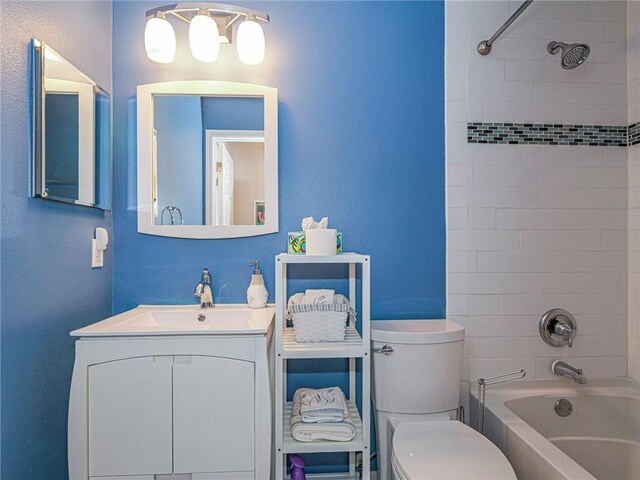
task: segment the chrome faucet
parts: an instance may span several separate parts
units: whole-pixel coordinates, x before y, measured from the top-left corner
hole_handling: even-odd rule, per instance
[[[563,361],[557,360],[552,363],[552,372],[557,375],[562,376],[573,379],[575,383],[582,384],[586,384],[587,382],[586,376],[583,374],[583,370],[574,367],[570,365]]]
[[[204,268],[201,277],[201,281],[197,284],[195,288],[194,295],[200,299],[200,304],[201,308],[210,308],[214,307],[213,294],[211,288],[211,276],[209,270],[206,268]]]

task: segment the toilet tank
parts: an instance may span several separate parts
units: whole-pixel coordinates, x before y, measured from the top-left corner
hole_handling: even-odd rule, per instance
[[[371,328],[374,393],[374,406],[377,411],[398,413],[425,414],[449,411],[458,408],[462,366],[463,346],[465,331],[463,327],[449,320],[394,320],[372,321]],[[375,350],[382,349],[386,344],[394,350],[386,355]]]

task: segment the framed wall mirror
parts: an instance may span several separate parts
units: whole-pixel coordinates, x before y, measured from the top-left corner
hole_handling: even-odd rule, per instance
[[[138,229],[140,233],[172,237],[206,239],[248,237],[278,232],[278,198],[277,89],[269,87],[242,83],[210,81],[180,81],[137,86],[138,205]]]
[[[34,38],[32,44],[32,127],[31,196],[56,201],[110,210],[111,202],[111,118],[109,94],[86,75],[49,46]]]

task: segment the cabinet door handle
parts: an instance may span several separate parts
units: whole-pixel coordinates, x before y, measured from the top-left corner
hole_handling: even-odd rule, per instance
[[[394,351],[394,350],[390,345],[386,344],[383,347],[379,348],[373,348],[373,352],[376,353],[380,353],[386,356],[387,356],[391,355]]]
[[[192,356],[186,355],[178,355],[174,357],[174,364],[188,364],[192,363]]]

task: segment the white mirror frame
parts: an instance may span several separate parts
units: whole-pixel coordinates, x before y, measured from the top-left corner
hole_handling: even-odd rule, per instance
[[[137,86],[137,169],[138,233],[177,238],[206,239],[237,238],[264,235],[278,232],[278,104],[276,88],[252,84],[218,81],[174,81]],[[153,96],[158,94],[165,95],[188,95],[234,97],[264,97],[264,149],[265,171],[265,202],[267,213],[264,225],[233,225],[225,226],[203,225],[156,225],[154,221],[152,185],[152,160],[154,123]]]

